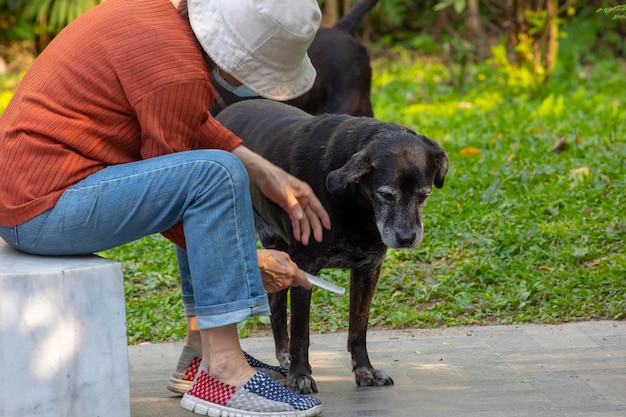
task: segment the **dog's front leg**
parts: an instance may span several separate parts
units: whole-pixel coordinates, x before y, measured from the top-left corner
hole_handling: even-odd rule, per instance
[[[368,326],[370,307],[377,284],[382,265],[382,261],[375,265],[361,265],[351,269],[350,300],[350,317],[348,339],[348,349],[352,356],[352,363],[356,384],[360,386],[373,386],[394,385],[393,379],[384,372],[374,369],[370,362],[366,345],[366,335]]]
[[[311,375],[311,367],[309,361],[309,326],[311,295],[311,290],[307,290],[301,287],[291,287],[290,352],[291,361],[289,369],[289,388],[294,391],[302,394],[317,393],[318,391],[316,384]]]
[[[275,344],[275,351],[276,357],[280,365],[285,368],[289,368],[290,365],[288,324],[287,311],[287,293],[289,289],[285,289],[275,293],[269,294],[269,300],[271,312],[270,320]]]

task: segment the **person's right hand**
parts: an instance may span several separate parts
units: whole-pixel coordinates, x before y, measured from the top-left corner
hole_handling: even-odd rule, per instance
[[[308,245],[311,234],[317,242],[322,242],[323,228],[331,230],[330,217],[309,185],[305,182],[300,180],[242,145],[235,148],[232,152],[241,159],[249,174],[250,180],[256,184],[264,195],[286,211],[291,220],[294,238],[303,244]]]
[[[312,285],[307,279],[304,271],[299,268],[291,259],[287,253],[281,251],[268,249],[261,249],[256,251],[263,281],[264,288],[267,293],[273,293],[292,286],[301,286],[307,289],[311,289]]]

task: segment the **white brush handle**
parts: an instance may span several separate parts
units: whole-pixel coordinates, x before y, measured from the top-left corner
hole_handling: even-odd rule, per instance
[[[306,276],[310,283],[314,285],[332,292],[342,295],[345,293],[345,288],[334,284],[309,273],[306,273]]]

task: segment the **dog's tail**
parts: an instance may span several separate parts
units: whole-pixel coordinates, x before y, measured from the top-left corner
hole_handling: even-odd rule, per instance
[[[349,12],[340,19],[334,26],[337,29],[348,33],[354,36],[360,24],[364,17],[376,4],[378,0],[360,0],[351,8]]]

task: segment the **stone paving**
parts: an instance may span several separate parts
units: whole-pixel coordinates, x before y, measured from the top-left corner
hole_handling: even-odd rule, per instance
[[[408,417],[626,417],[626,321],[595,321],[556,325],[521,325],[465,327],[368,332],[368,348],[373,365],[391,375],[396,385],[388,387],[356,387],[351,371],[345,333],[312,335],[310,352],[313,374],[320,392],[316,395],[324,405],[323,417]],[[165,388],[182,348],[181,343],[129,346],[131,417],[190,417],[195,415],[179,407],[180,398]],[[243,349],[260,359],[275,365],[271,337],[241,339]]]

